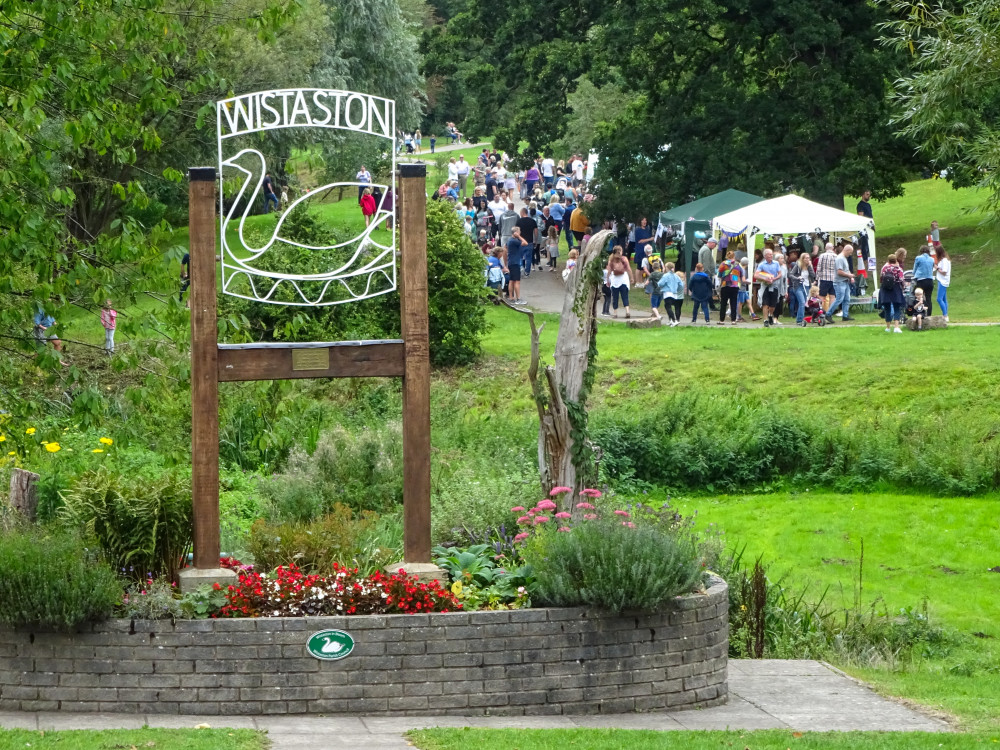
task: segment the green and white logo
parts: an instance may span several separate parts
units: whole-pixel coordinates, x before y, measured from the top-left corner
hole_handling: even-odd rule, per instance
[[[324,660],[337,660],[347,656],[354,650],[355,640],[347,633],[341,630],[330,629],[319,631],[311,635],[307,642],[307,651],[316,658]]]

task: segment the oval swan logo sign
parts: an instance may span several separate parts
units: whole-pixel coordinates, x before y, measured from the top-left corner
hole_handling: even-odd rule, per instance
[[[337,660],[347,656],[354,650],[355,640],[347,633],[340,630],[329,629],[319,631],[310,636],[307,642],[307,651],[316,658],[324,660]]]

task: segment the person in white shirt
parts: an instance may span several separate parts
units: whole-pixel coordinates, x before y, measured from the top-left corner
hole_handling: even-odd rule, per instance
[[[448,169],[448,178],[449,182],[453,181],[457,181],[458,177],[458,166],[455,158],[453,157],[449,160]]]
[[[950,285],[951,277],[951,262],[947,251],[939,244],[936,248],[936,254],[937,260],[935,268],[935,276],[938,283],[937,298],[937,303],[945,321],[949,322],[948,311],[947,291]]]
[[[372,178],[370,174],[362,164],[362,166],[356,176],[356,179],[359,184],[358,189],[358,202],[359,206],[365,189],[371,184]]]
[[[571,167],[573,176],[573,187],[580,187],[584,182],[584,163],[578,156],[574,155]]]
[[[541,167],[543,182],[546,190],[551,189],[553,184],[555,172],[555,163],[553,159],[549,157],[542,160]]]
[[[470,170],[470,166],[463,155],[459,155],[459,159],[457,165],[457,177],[463,202],[467,196],[467,181]]]
[[[493,215],[494,219],[492,227],[492,234],[494,237],[498,236],[501,219],[507,208],[506,203],[501,197],[499,190],[494,197],[494,200],[487,205]]]

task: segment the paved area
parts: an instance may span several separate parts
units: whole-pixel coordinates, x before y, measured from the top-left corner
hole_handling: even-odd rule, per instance
[[[0,713],[0,727],[47,730],[156,727],[173,728],[193,728],[203,723],[213,727],[266,729],[273,742],[273,750],[346,750],[353,747],[374,750],[400,750],[411,746],[402,736],[407,730],[430,727],[550,728],[586,727],[659,730],[766,729],[790,729],[804,731],[880,730],[885,731],[949,731],[947,723],[881,697],[862,684],[821,663],[807,660],[733,660],[729,662],[730,700],[726,706],[677,712],[616,715],[533,717],[426,717],[422,718],[288,716],[220,717],[54,713]]]

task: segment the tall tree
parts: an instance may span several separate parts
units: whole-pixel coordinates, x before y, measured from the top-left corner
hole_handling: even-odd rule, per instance
[[[989,191],[984,210],[991,221],[1000,221],[1000,108],[1000,4],[994,0],[973,0],[963,3],[960,11],[945,5],[908,0],[895,0],[889,4],[894,20],[884,25],[886,46],[911,58],[913,63],[911,74],[901,77],[895,84],[896,124],[904,135],[914,141],[925,155],[940,168],[949,168],[949,178],[957,186],[976,184]]]
[[[845,192],[858,194],[867,187],[879,198],[899,194],[912,151],[889,128],[888,82],[899,72],[899,57],[878,45],[878,23],[885,18],[885,10],[864,0],[815,0],[809,3],[790,3],[773,0],[736,0],[722,4],[712,0],[679,3],[675,0],[646,0],[637,12],[610,16],[600,38],[643,40],[618,59],[626,80],[646,95],[615,123],[640,137],[633,153],[610,141],[618,138],[617,129],[607,129],[601,142],[602,172],[616,182],[635,168],[636,159],[669,178],[663,197],[668,202],[733,186],[771,196],[791,189],[839,208]]]

